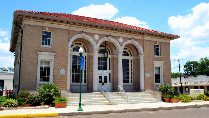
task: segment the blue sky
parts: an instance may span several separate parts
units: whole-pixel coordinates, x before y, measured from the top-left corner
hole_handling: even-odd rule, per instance
[[[176,71],[177,62],[172,61],[176,59],[181,59],[183,64],[188,60],[198,60],[202,57],[209,57],[209,4],[208,0],[127,0],[75,0],[77,1],[69,0],[20,0],[16,1],[12,0],[0,0],[0,63],[0,67],[4,66],[6,67],[13,66],[13,60],[14,58],[13,54],[9,52],[9,43],[11,32],[13,13],[16,10],[30,10],[37,11],[58,12],[71,13],[75,14],[82,15],[116,21],[149,28],[169,33],[177,34],[181,36],[181,38],[177,40],[171,41],[171,55],[172,67],[173,71]]]

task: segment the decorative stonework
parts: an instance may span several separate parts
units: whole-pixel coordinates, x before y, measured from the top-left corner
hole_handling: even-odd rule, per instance
[[[99,40],[99,36],[100,35],[96,34],[95,33],[94,38],[97,42]]]
[[[119,39],[119,43],[123,43],[123,38],[121,36]]]

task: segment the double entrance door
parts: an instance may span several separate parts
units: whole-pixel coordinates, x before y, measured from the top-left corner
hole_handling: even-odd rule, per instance
[[[99,72],[98,70],[99,80],[99,90],[101,90],[103,86],[107,91],[110,91],[108,92],[112,91],[112,87],[110,75],[110,72],[106,70],[100,70]]]
[[[110,58],[100,57],[98,57],[98,77],[99,81],[98,79],[99,84],[98,82],[99,92],[102,88],[103,87],[108,91],[112,91],[111,77],[110,62]]]

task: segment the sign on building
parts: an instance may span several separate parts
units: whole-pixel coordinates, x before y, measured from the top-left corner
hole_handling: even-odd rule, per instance
[[[190,96],[193,96],[191,97],[196,96],[200,94],[204,94],[204,89],[190,89]]]

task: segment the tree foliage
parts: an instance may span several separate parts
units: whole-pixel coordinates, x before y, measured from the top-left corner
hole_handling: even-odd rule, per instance
[[[190,61],[186,62],[186,64],[184,65],[184,69],[185,75],[192,76],[196,76],[198,73],[198,68],[199,64],[198,61]]]
[[[198,61],[190,61],[186,62],[186,64],[184,66],[184,71],[185,73],[183,74],[190,76],[205,75],[209,76],[209,60],[206,56],[205,58],[202,58]]]
[[[180,76],[181,75],[177,72],[172,72],[171,74],[171,78],[176,78]]]

